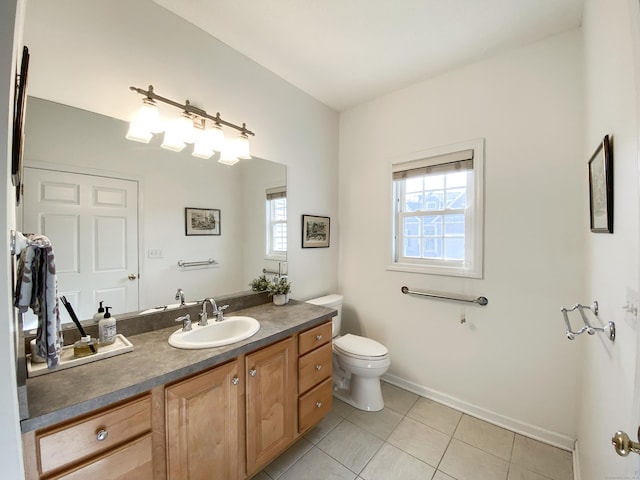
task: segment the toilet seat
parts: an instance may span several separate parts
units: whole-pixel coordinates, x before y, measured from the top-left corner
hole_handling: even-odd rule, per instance
[[[380,343],[374,340],[356,335],[348,334],[343,336],[335,338],[333,342],[333,346],[338,353],[353,358],[367,360],[385,360],[388,356],[388,349]]]

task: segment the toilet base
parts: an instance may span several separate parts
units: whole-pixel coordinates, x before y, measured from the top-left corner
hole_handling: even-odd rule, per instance
[[[351,389],[349,390],[338,388],[334,383],[333,396],[360,410],[373,412],[382,410],[384,406],[379,378],[364,378],[356,375],[351,375]]]

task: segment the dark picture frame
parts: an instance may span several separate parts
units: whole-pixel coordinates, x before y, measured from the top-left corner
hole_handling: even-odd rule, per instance
[[[330,246],[330,217],[310,215],[302,215],[302,248],[326,248]]]
[[[28,47],[24,46],[22,56],[20,70],[16,75],[12,140],[11,173],[12,184],[16,187],[16,202],[19,206],[22,189],[22,159],[23,155],[24,123],[26,108],[28,69],[30,56]]]
[[[221,213],[220,209],[195,208],[189,207],[185,207],[185,236],[201,236],[205,235],[221,236]]]
[[[608,135],[605,135],[602,141],[588,162],[589,176],[590,220],[590,226],[591,232],[598,233],[613,233],[613,154],[610,140]]]

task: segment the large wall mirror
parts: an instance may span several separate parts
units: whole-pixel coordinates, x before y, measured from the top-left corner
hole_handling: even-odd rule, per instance
[[[217,155],[208,160],[192,157],[190,148],[177,153],[159,148],[160,139],[153,139],[149,145],[125,140],[128,124],[123,121],[30,96],[27,102],[24,155],[24,196],[18,212],[19,227],[26,232],[40,232],[50,237],[54,245],[58,275],[59,292],[69,298],[81,319],[91,318],[101,300],[112,307],[115,315],[173,303],[176,290],[181,287],[191,301],[247,290],[249,281],[265,269],[275,271],[285,266],[286,254],[268,255],[267,192],[286,189],[286,166],[256,157],[230,166],[217,163]],[[185,226],[185,208],[215,211],[217,224],[212,234],[188,235]],[[180,268],[178,261],[199,262],[212,258],[215,264]],[[100,284],[99,276],[111,278],[110,283]],[[27,318],[25,328],[34,326]]]

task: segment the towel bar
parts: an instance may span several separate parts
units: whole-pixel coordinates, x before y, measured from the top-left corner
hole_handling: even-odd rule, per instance
[[[188,267],[201,266],[216,265],[219,263],[212,258],[207,259],[209,260],[187,262],[183,260],[179,260],[178,262],[178,266],[182,268]]]
[[[482,296],[476,298],[459,296],[434,292],[422,292],[409,290],[409,288],[405,286],[401,287],[401,292],[404,294],[410,294],[429,297],[433,298],[449,300],[462,302],[469,303],[475,303],[482,306],[486,306],[488,304],[488,300],[486,297]]]

